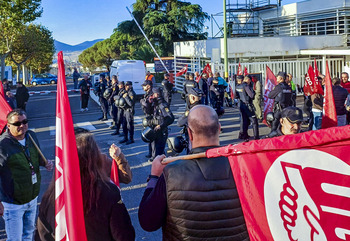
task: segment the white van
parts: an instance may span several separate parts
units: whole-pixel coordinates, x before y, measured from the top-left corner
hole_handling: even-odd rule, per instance
[[[141,95],[144,94],[143,88],[142,87],[142,83],[144,82],[146,74],[146,71],[144,63],[142,60],[117,60],[112,63],[110,70],[110,77],[112,78],[113,75],[117,75],[119,81],[131,81],[132,83],[133,89],[137,95]]]

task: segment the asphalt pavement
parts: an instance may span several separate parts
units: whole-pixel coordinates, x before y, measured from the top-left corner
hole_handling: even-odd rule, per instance
[[[142,230],[138,221],[138,207],[144,191],[147,184],[146,179],[150,173],[151,165],[145,156],[148,152],[148,144],[141,140],[140,136],[142,129],[142,120],[144,116],[139,101],[136,105],[135,122],[135,143],[130,145],[118,144],[122,137],[110,136],[114,130],[109,129],[111,122],[111,118],[107,121],[97,121],[102,113],[98,104],[90,98],[89,105],[89,111],[85,112],[80,112],[80,93],[69,92],[69,97],[74,124],[88,129],[94,134],[97,141],[102,152],[108,154],[108,150],[111,144],[115,143],[120,146],[130,164],[133,175],[133,181],[127,185],[121,183],[121,189],[123,200],[129,212],[134,227],[136,232],[136,240],[161,240],[161,230],[150,233]],[[45,93],[43,94],[35,94],[30,97],[27,107],[27,111],[29,122],[29,128],[36,132],[43,152],[47,159],[55,160],[55,125],[56,103],[56,93]],[[239,125],[239,112],[237,108],[225,107],[225,114],[219,119],[222,126],[222,132],[220,135],[220,141],[221,145],[235,144],[242,141],[238,139]],[[185,102],[180,98],[180,94],[175,94],[170,108],[174,114],[176,118],[175,122],[169,128],[169,136],[175,136],[180,134],[180,128],[176,126],[177,119],[185,112]],[[54,171],[49,172],[42,168],[42,182],[41,191],[39,197],[39,206],[41,198],[52,178]],[[29,87],[30,91],[56,90],[56,85],[41,86]],[[5,240],[6,236],[4,226],[3,219],[0,219],[0,240]],[[267,135],[270,129],[260,123],[260,136]],[[73,88],[73,85],[70,81],[67,86],[69,90]],[[248,134],[253,135],[251,127]]]

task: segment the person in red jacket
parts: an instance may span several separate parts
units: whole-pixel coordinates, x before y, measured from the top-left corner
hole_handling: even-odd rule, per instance
[[[348,92],[349,93],[350,93],[350,89],[349,74],[346,72],[342,72],[341,77],[341,86],[347,90]]]

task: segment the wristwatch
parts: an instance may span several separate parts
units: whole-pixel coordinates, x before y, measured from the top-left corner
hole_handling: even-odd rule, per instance
[[[155,175],[149,175],[147,179],[147,182],[149,182],[151,178],[159,179],[159,177]]]

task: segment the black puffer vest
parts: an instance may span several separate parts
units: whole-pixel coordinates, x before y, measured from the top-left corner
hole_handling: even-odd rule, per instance
[[[163,228],[163,240],[225,240],[236,241],[249,240],[249,237],[244,219],[238,194],[229,163],[227,158],[223,157],[209,159],[205,158],[192,160],[184,160],[178,161],[167,166],[163,172],[166,183],[168,208],[166,222]],[[192,149],[191,153],[197,153],[205,151],[210,147]]]

